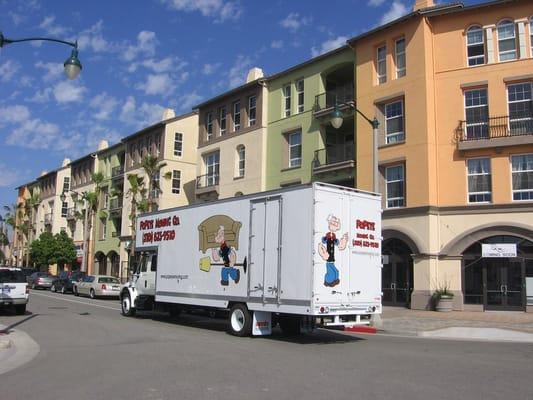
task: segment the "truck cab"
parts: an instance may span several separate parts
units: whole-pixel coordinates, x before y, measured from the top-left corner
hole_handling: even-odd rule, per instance
[[[138,260],[131,265],[131,278],[121,289],[120,297],[122,313],[125,315],[133,315],[137,309],[142,310],[149,310],[153,309],[156,289],[155,283],[156,279],[157,263],[157,253],[152,251],[144,251],[136,254],[135,260]]]

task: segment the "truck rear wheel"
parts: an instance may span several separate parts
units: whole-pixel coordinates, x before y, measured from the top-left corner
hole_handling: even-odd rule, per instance
[[[301,334],[301,328],[300,323],[301,317],[293,316],[281,315],[279,318],[279,325],[283,333],[284,334],[290,336],[295,336]]]
[[[252,315],[244,304],[239,303],[232,306],[229,316],[229,329],[231,334],[239,337],[250,336],[252,329]]]
[[[129,293],[124,293],[121,300],[121,311],[122,315],[127,316],[134,316],[135,314],[135,310],[132,306],[131,298],[130,297]]]

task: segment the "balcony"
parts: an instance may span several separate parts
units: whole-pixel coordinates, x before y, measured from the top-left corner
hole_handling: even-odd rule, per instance
[[[317,118],[329,117],[337,105],[339,111],[352,110],[354,103],[354,86],[353,82],[348,82],[341,86],[337,86],[334,90],[329,90],[324,93],[319,94],[315,96],[315,102],[313,110],[313,115]]]
[[[44,224],[47,225],[52,225],[53,217],[53,213],[48,213],[44,215]]]
[[[196,193],[198,196],[214,194],[218,195],[219,189],[218,187],[219,183],[219,174],[206,174],[197,177],[196,182]]]
[[[318,178],[327,182],[333,182],[339,180],[353,179],[355,176],[355,148],[353,143],[348,145],[342,145],[330,146],[315,151],[312,167],[313,175]]]
[[[74,207],[72,207],[67,209],[66,218],[69,221],[75,220],[76,218],[76,208]]]
[[[110,216],[113,217],[118,217],[122,215],[123,199],[120,197],[116,197],[111,199],[110,199],[108,208]]]
[[[500,116],[498,117],[493,117],[477,122],[461,121],[456,133],[458,150],[462,151],[467,150],[503,147],[529,144],[533,144],[533,116],[523,118],[511,119],[507,116]]]

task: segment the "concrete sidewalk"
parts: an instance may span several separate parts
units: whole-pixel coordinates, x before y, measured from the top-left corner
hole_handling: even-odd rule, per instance
[[[469,340],[510,341],[533,342],[533,313],[502,311],[473,312],[463,311],[442,312],[413,310],[397,307],[383,307],[380,326],[376,326],[382,333],[417,336]]]
[[[30,361],[39,353],[40,349],[39,345],[28,335],[22,331],[11,329],[6,330],[6,326],[0,325],[0,375],[16,368]]]

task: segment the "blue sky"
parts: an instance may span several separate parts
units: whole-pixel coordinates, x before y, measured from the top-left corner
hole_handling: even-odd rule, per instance
[[[68,81],[63,74],[63,61],[71,54],[68,46],[45,42],[10,44],[0,50],[0,205],[15,203],[16,197],[15,187],[36,178],[42,170],[56,169],[65,157],[75,159],[95,149],[100,139],[107,139],[111,144],[160,119],[162,110],[167,107],[175,109],[178,114],[190,111],[192,106],[242,83],[249,68],[257,65],[268,75],[282,70],[344,44],[345,40],[409,12],[415,0],[331,0],[327,1],[295,0],[288,1],[202,0],[134,0],[126,1],[0,0],[0,31],[9,39],[42,36],[78,41],[83,70],[76,81]]]

